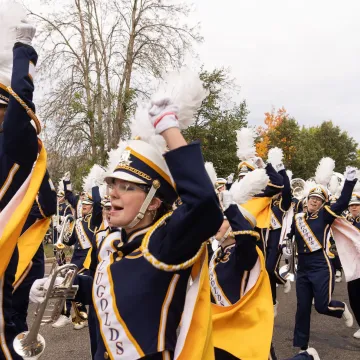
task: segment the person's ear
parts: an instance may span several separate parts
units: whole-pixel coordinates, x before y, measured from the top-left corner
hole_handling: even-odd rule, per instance
[[[149,211],[154,211],[158,209],[161,205],[161,200],[159,198],[155,197],[156,198],[153,198],[148,208]]]

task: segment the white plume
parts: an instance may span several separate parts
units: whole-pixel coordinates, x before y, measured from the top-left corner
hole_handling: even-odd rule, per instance
[[[4,0],[0,2],[0,22],[1,26],[0,39],[0,66],[4,72],[4,70],[11,73],[13,56],[12,49],[14,44],[16,40],[16,35],[15,26],[21,22],[21,20],[26,18],[26,12],[24,7],[17,2],[8,0],[4,2]]]
[[[339,186],[339,182],[338,177],[334,174],[333,174],[330,180],[328,187],[331,194],[336,196],[337,190]]]
[[[283,150],[277,147],[270,149],[268,153],[268,162],[276,169],[278,165],[282,164],[283,162]]]
[[[133,139],[137,137],[155,147],[162,155],[166,150],[166,144],[165,140],[162,136],[155,133],[155,129],[149,120],[149,116],[148,114],[149,108],[149,104],[138,104],[137,111],[136,109],[135,115],[130,124],[131,138]]]
[[[62,177],[59,181],[57,190],[60,191],[65,191],[63,182],[64,178]]]
[[[303,194],[303,197],[306,198],[308,197],[310,190],[314,188],[317,185],[315,181],[311,179],[309,181],[308,179],[305,183]]]
[[[99,186],[103,184],[105,175],[105,169],[99,165],[95,164],[91,169],[89,173],[83,180],[83,190],[86,192],[91,193],[91,189],[95,186]]]
[[[205,168],[213,185],[215,185],[217,178],[217,174],[212,162],[205,162]]]
[[[355,185],[353,192],[358,193],[360,193],[360,170],[357,170],[356,173],[356,177],[358,180]]]
[[[203,87],[203,83],[200,79],[198,74],[186,68],[179,71],[171,72],[165,75],[156,92],[151,98],[152,101],[158,101],[162,99],[169,98],[173,104],[179,106],[178,118],[180,129],[185,129],[190,126],[195,122],[195,115],[204,100],[210,92]]]
[[[103,183],[103,184],[99,186],[99,189],[100,197],[103,198],[108,194],[108,188],[107,184]]]
[[[316,170],[315,179],[316,183],[317,183],[324,186],[325,188],[329,184],[331,177],[332,177],[335,166],[335,161],[328,157],[326,157],[321,159],[318,166]]]
[[[339,198],[343,189],[344,185],[344,180],[342,180],[342,182],[338,185],[337,190],[335,194],[336,198]],[[354,191],[355,193],[355,188]]]
[[[237,155],[240,160],[243,161],[256,157],[255,139],[257,135],[254,129],[250,128],[240,128],[242,129],[236,131],[237,135],[237,139],[236,143],[237,147]]]
[[[108,159],[106,169],[106,173],[104,177],[109,176],[111,175],[120,161],[121,156],[123,152],[127,146],[127,142],[125,141],[120,140],[116,149],[111,149],[108,153]]]
[[[291,182],[291,181],[293,177],[293,172],[290,170],[286,170],[286,173],[288,177],[290,182]]]
[[[264,190],[267,185],[269,181],[269,177],[266,173],[265,169],[255,169],[255,170],[247,174],[242,180],[234,182],[230,190],[234,201],[239,205],[243,204],[250,200],[254,195],[259,194],[263,190]]]

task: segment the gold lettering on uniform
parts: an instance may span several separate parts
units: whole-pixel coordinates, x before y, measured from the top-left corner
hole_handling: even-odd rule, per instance
[[[98,286],[97,291],[97,297],[100,298],[104,295],[104,293],[105,289],[107,288],[103,285],[99,285],[101,286]],[[104,290],[104,291],[102,291],[100,296],[99,292],[100,288],[103,288]]]
[[[101,298],[100,304],[101,310],[104,311],[105,311],[108,306],[108,302],[106,298],[102,299]]]
[[[96,285],[99,285],[100,281],[101,282],[103,275],[103,273],[102,272],[98,272],[96,278]]]
[[[108,317],[109,313],[108,312],[104,314],[106,315],[105,324],[103,325],[107,326],[111,326],[111,323],[107,324],[108,320]]]
[[[119,331],[113,328],[111,328],[109,329],[111,333],[110,340],[111,341],[116,341],[119,337],[120,334]]]
[[[117,342],[116,345],[116,354],[118,355],[122,355],[124,352],[123,343],[121,342]]]

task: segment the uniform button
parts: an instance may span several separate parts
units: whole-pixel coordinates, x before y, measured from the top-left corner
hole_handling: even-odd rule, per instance
[[[120,251],[117,252],[118,258],[117,256],[116,261],[120,261],[123,257],[123,253]]]
[[[108,352],[105,352],[104,355],[104,359],[109,359],[109,355]]]

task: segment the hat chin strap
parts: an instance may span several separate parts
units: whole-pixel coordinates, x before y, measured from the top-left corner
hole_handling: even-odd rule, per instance
[[[122,228],[129,229],[130,229],[136,226],[144,217],[148,207],[150,204],[156,193],[156,192],[160,186],[160,184],[158,180],[154,180],[149,192],[146,197],[138,213],[134,219],[127,225]]]

